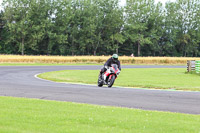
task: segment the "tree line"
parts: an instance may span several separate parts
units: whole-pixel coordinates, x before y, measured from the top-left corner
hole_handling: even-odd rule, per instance
[[[200,56],[200,0],[176,0],[176,2],[168,2],[163,5],[152,0],[126,0],[126,5],[124,6],[119,5],[119,0],[4,0],[2,5],[3,9],[0,13],[0,54],[45,55],[109,55],[113,53],[117,53],[120,55],[129,55],[133,53],[136,56]]]

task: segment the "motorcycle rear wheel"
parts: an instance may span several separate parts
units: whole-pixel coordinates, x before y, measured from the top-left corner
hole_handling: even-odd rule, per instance
[[[112,87],[112,86],[114,83],[116,77],[117,76],[113,75],[108,83],[108,87]]]

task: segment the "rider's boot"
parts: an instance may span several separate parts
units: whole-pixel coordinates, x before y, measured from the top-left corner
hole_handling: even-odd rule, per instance
[[[100,71],[99,77],[103,80],[103,73],[104,72]]]

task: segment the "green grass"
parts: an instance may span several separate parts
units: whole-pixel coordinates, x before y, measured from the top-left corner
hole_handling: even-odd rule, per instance
[[[27,133],[58,133],[65,132],[76,133],[80,132],[87,133],[129,133],[127,132],[134,133],[162,133],[200,133],[200,127],[199,125],[200,121],[200,115],[191,115],[187,114],[175,113],[151,111],[145,111],[133,109],[123,108],[118,108],[101,106],[84,104],[80,104],[65,102],[52,101],[31,99],[19,98],[4,97],[0,97],[0,133]]]
[[[188,74],[186,73],[186,69],[182,68],[150,68],[144,69],[146,68],[142,69],[123,69],[122,71],[116,80],[114,86],[135,87],[147,88],[166,89],[175,90],[173,89],[180,90],[185,90],[200,91],[200,76],[195,74]],[[42,78],[58,82],[74,82],[79,83],[96,84],[99,71],[100,70],[62,70],[64,71],[59,71],[44,73],[39,75],[40,78]]]

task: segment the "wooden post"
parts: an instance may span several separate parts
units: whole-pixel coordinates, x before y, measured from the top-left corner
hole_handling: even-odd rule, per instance
[[[187,63],[187,72],[190,72],[191,70],[191,61],[188,60]]]

